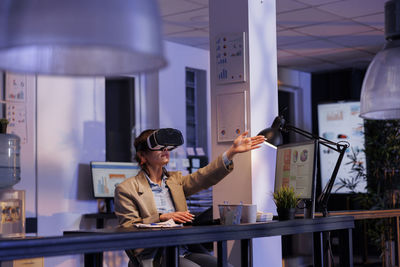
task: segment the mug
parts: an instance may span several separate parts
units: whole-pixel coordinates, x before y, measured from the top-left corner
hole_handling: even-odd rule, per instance
[[[256,223],[257,215],[257,205],[253,204],[243,204],[242,206],[241,223]]]

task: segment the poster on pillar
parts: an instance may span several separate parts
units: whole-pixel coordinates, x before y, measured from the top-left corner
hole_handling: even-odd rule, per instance
[[[247,127],[246,102],[246,91],[241,92],[221,94],[217,95],[217,128],[218,142],[223,142],[232,141],[239,135],[246,131]]]
[[[27,83],[27,75],[24,75],[7,73],[6,78],[6,92],[5,97],[6,103],[6,117],[10,123],[7,128],[7,132],[18,135],[21,139],[22,146],[28,142],[27,129],[26,109]]]
[[[242,82],[246,82],[245,67],[245,33],[243,32],[237,33],[223,34],[216,36],[215,41],[216,56],[215,60],[216,66],[217,84],[221,84]]]

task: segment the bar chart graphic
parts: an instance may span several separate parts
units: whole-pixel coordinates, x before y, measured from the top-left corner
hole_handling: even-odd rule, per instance
[[[241,33],[223,34],[216,37],[215,39],[216,59],[215,57],[217,79],[217,83],[220,84],[242,82],[246,81],[245,68],[245,32],[239,32]]]

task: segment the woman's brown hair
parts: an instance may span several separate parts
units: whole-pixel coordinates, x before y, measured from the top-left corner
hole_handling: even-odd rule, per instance
[[[139,136],[135,138],[134,145],[136,152],[135,156],[135,160],[140,164],[138,165],[142,165],[141,162],[138,152],[145,151],[149,151],[147,144],[147,138],[155,131],[157,131],[154,129],[148,129],[141,132]]]
[[[141,132],[139,136],[135,138],[134,145],[136,151],[135,158],[135,159],[143,170],[149,175],[146,169],[146,166],[142,162],[139,156],[140,153],[143,152],[150,151],[147,145],[147,139],[152,133],[156,131],[156,129],[149,129],[142,132]],[[163,172],[168,178],[169,174],[164,167],[163,170]]]

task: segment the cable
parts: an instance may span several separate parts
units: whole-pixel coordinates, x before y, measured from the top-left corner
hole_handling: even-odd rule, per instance
[[[334,261],[333,253],[331,243],[331,232],[327,232],[326,235],[327,233],[326,247],[327,253],[325,257],[329,257],[328,260],[330,257],[330,262],[328,264],[329,267],[333,267],[335,266]],[[327,262],[329,261],[324,261]]]

